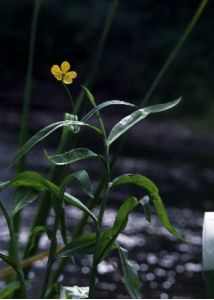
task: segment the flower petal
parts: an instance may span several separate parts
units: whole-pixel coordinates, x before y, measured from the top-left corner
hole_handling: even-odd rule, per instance
[[[59,66],[57,65],[53,65],[51,68],[51,72],[55,77],[57,80],[62,80],[62,71],[61,71]]]
[[[73,79],[77,77],[77,73],[74,71],[70,71],[71,72],[67,72],[65,75],[68,77],[69,77]]]
[[[73,81],[73,79],[72,78],[65,75],[63,79],[63,83],[67,84],[71,84]]]
[[[61,69],[63,73],[63,74],[67,73],[70,68],[70,63],[66,61],[64,61],[61,65]]]

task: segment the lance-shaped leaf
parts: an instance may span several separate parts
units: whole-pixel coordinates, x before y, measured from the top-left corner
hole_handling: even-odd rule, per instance
[[[22,209],[26,206],[31,203],[37,199],[39,194],[37,190],[30,188],[22,187],[16,190],[15,198],[15,201],[13,207],[13,216]]]
[[[150,193],[158,193],[159,191],[157,186],[147,177],[140,174],[124,174],[114,179],[109,185],[109,189],[114,188],[112,187],[128,184],[132,184],[137,185],[144,188]]]
[[[137,106],[133,104],[125,101],[116,100],[112,100],[104,102],[98,105],[96,105],[94,98],[92,94],[87,88],[83,86],[84,91],[85,90],[88,97],[90,101],[94,107],[94,109],[93,109],[86,114],[82,119],[83,122],[85,122],[87,121],[94,115],[102,109],[109,106],[116,105],[123,105],[128,106],[135,107]]]
[[[19,173],[15,178],[11,180],[11,185],[15,186],[16,187],[29,187],[33,188],[37,190],[46,190],[50,192],[57,198],[58,198],[60,191],[60,190],[55,184],[50,181],[47,180],[39,174],[35,172],[25,171],[26,172]],[[80,200],[73,196],[65,192],[64,196],[64,200],[88,214],[96,223],[97,219],[95,216]]]
[[[59,154],[50,156],[45,149],[44,152],[46,157],[52,164],[57,165],[63,165],[70,164],[76,162],[80,160],[84,160],[97,157],[98,155],[92,151],[86,148],[75,148],[77,149],[73,149],[62,154]]]
[[[109,185],[109,189],[113,188],[113,187],[122,185],[127,184],[134,184],[142,187],[145,188],[150,195],[153,201],[159,218],[162,223],[167,230],[176,237],[182,240],[184,240],[182,236],[176,230],[170,221],[163,203],[159,195],[159,191],[156,185],[148,178],[142,175],[138,174],[135,175],[131,174],[127,174],[120,176],[113,180]]]
[[[18,269],[17,264],[7,255],[3,252],[0,252],[0,259],[1,259],[11,266],[13,269],[17,271]]]
[[[128,260],[127,254],[127,250],[126,250],[122,248],[118,245],[117,247],[119,254],[123,274],[126,287],[132,299],[141,299],[140,289],[141,285],[139,278],[136,272]]]
[[[124,118],[114,126],[109,135],[107,141],[108,145],[110,145],[118,138],[128,130],[134,126],[136,124],[148,116],[149,114],[161,112],[169,109],[173,107],[178,104],[181,100],[181,98],[177,98],[179,99],[164,104],[160,104],[143,108],[137,110],[131,114]]]
[[[177,238],[183,241],[186,241],[181,235],[180,233],[176,231],[176,230],[170,221],[168,215],[161,198],[158,194],[152,194],[151,196],[153,200],[155,208],[156,208],[157,214],[160,220],[166,229],[173,235]]]
[[[52,237],[52,233],[53,234],[51,230],[45,226],[36,226],[31,233],[29,246],[27,254],[28,257],[28,255],[31,251],[35,245],[36,240],[37,236],[42,234],[45,233],[46,233],[50,241]]]
[[[96,234],[94,233],[89,233],[91,234],[86,234],[79,237],[75,239],[69,243],[60,251],[58,255],[62,257],[69,257],[78,254],[93,254],[96,240]]]
[[[49,181],[39,174],[35,172],[29,171],[24,171],[26,172],[22,172],[16,175],[15,178],[11,180],[11,185],[17,187],[29,187],[33,188],[37,190],[47,190],[51,192],[57,197],[58,193],[58,188],[56,185]]]
[[[58,129],[62,127],[69,126],[84,126],[88,127],[92,129],[98,133],[101,134],[100,130],[96,127],[83,122],[76,121],[72,121],[68,120],[69,121],[62,121],[51,124],[44,128],[38,132],[25,143],[16,153],[12,160],[10,161],[9,166],[10,167],[12,166],[24,155],[33,147],[39,142]]]
[[[144,210],[144,214],[147,221],[150,222],[151,222],[151,214],[150,201],[149,197],[147,195],[145,196],[141,199],[140,199],[139,203],[143,206]]]
[[[9,187],[10,185],[10,181],[5,181],[7,182],[0,182],[0,191],[2,191]]]
[[[130,197],[122,204],[116,216],[115,221],[113,227],[105,231],[101,236],[99,242],[99,248],[98,253],[96,259],[98,262],[101,261],[112,247],[115,241],[119,234],[123,231],[127,224],[129,215],[138,204],[138,200],[134,197]]]
[[[96,217],[80,200],[73,196],[67,193],[65,193],[64,196],[64,200],[74,206],[78,208],[88,214],[95,222],[95,223],[97,222],[97,218]]]
[[[79,181],[82,186],[84,190],[89,196],[89,197],[94,198],[93,192],[91,188],[91,182],[88,174],[87,171],[83,170],[79,170],[81,171],[77,171],[67,176],[66,177],[63,182],[61,186],[60,187],[60,194],[64,193],[65,190],[68,185],[69,184],[75,179]]]
[[[0,299],[4,299],[11,298],[14,291],[18,290],[20,287],[20,283],[15,281],[16,282],[13,282],[9,284],[4,288],[0,290]]]

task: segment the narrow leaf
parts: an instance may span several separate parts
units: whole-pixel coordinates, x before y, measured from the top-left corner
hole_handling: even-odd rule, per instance
[[[150,200],[148,196],[145,196],[141,199],[140,199],[139,203],[143,206],[144,210],[145,217],[148,222],[151,222],[151,211],[150,204]]]
[[[137,185],[144,188],[151,193],[158,193],[159,191],[157,186],[147,177],[140,174],[124,174],[114,179],[109,185],[109,187],[110,189],[116,186],[118,186],[128,184],[132,184]]]
[[[2,259],[4,261],[16,270],[17,270],[17,266],[15,262],[8,256],[4,253],[2,252],[0,252],[0,259]]]
[[[20,188],[16,190],[15,201],[13,207],[13,216],[22,209],[26,206],[34,201],[38,198],[38,192],[37,190],[23,187]]]
[[[94,233],[89,233],[91,234],[86,234],[80,237],[75,239],[71,242],[66,245],[59,253],[59,256],[62,257],[69,257],[78,254],[92,254],[94,251],[96,236],[96,234]]]
[[[178,99],[168,103],[151,106],[144,108],[139,109],[134,112],[130,115],[124,118],[114,126],[109,135],[107,141],[108,145],[110,145],[125,132],[150,114],[152,113],[156,113],[164,111],[169,109],[173,107],[178,104],[181,100],[181,98],[178,98]]]
[[[27,255],[27,257],[33,248],[34,248],[37,236],[42,234],[45,233],[46,233],[50,241],[52,237],[52,233],[53,234],[51,230],[45,226],[36,226],[31,233],[29,246]]]
[[[79,181],[82,186],[84,190],[89,196],[89,197],[94,198],[94,195],[91,186],[91,182],[88,174],[87,171],[83,170],[81,170],[76,172],[75,172],[67,176],[66,177],[63,182],[60,188],[61,192],[60,192],[61,194],[64,193],[65,190],[68,185],[75,179]]]
[[[76,125],[81,126],[85,126],[90,128],[94,130],[98,133],[101,134],[100,130],[96,127],[83,122],[75,121],[61,121],[49,125],[38,132],[21,147],[16,153],[12,160],[10,161],[9,166],[10,167],[11,167],[24,155],[34,146],[39,142],[45,138],[53,132],[62,127],[67,126],[72,126]]]
[[[141,299],[140,289],[141,285],[139,278],[136,272],[128,260],[127,254],[127,250],[124,249],[119,246],[117,247],[119,254],[120,260],[122,268],[124,279],[126,287],[132,299]]]
[[[7,182],[0,182],[0,191],[2,191],[6,189],[6,188],[10,186],[10,181],[5,181]]]
[[[93,95],[86,86],[82,85],[82,87],[86,93],[87,96],[92,105],[93,108],[94,106],[94,109],[97,105],[95,99]]]
[[[65,193],[64,196],[64,200],[69,203],[83,211],[89,215],[95,222],[95,223],[97,222],[97,218],[96,217],[80,200],[73,196],[67,193]]]
[[[2,299],[11,298],[12,297],[12,293],[18,289],[20,288],[20,283],[18,282],[13,282],[9,284],[6,287],[0,291],[0,299]]]
[[[14,179],[11,180],[11,185],[17,187],[21,186],[35,188],[33,189],[40,190],[47,190],[51,192],[56,196],[57,196],[58,190],[57,186],[51,182],[45,179],[44,177],[39,174],[35,172],[30,171],[26,171],[16,175]]]
[[[153,194],[152,197],[154,203],[155,209],[156,207],[157,214],[160,220],[166,229],[174,236],[179,239],[183,241],[186,241],[181,235],[180,233],[176,231],[174,227],[171,223],[170,221],[167,213],[161,198],[158,194]]]
[[[138,200],[134,197],[130,197],[122,204],[116,216],[115,221],[113,227],[105,231],[102,235],[100,239],[99,246],[98,254],[96,259],[98,260],[96,261],[101,261],[106,255],[111,248],[119,234],[123,231],[127,224],[129,215],[137,205],[138,204]]]
[[[84,160],[97,157],[98,155],[92,151],[86,148],[76,148],[62,154],[59,154],[51,156],[48,154],[46,150],[44,150],[45,155],[46,157],[52,164],[57,165],[64,165],[73,163],[80,160]]]
[[[111,101],[107,101],[102,103],[98,105],[83,117],[81,121],[84,122],[88,121],[89,119],[99,111],[104,108],[112,105],[123,105],[127,106],[136,107],[135,105],[124,101],[116,100],[109,100]]]

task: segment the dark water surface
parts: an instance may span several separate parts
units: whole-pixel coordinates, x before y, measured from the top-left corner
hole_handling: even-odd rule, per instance
[[[127,145],[123,154],[117,161],[113,177],[126,173],[140,173],[149,177],[159,186],[161,194],[172,222],[176,227],[190,243],[183,243],[172,237],[161,225],[153,209],[151,225],[146,221],[143,214],[143,210],[139,208],[130,216],[128,225],[124,231],[118,238],[118,242],[125,248],[129,250],[129,257],[134,267],[139,274],[142,284],[142,295],[146,298],[206,298],[202,277],[201,253],[202,227],[204,211],[213,210],[214,186],[213,188],[214,174],[212,154],[214,147],[214,138],[211,134],[204,135],[184,128],[174,123],[154,122],[147,121],[130,133]],[[128,294],[123,283],[116,253],[112,253],[112,257],[107,261],[102,262],[98,267],[98,285],[97,297],[104,298],[129,298]],[[66,286],[76,285],[88,286],[88,277],[90,269],[91,257],[76,257],[77,267],[70,262],[60,280]],[[15,151],[17,139],[15,127],[11,125],[10,133],[1,132],[0,161],[0,166],[3,171],[0,180],[4,181],[12,176],[11,171],[5,171],[6,163]],[[112,226],[117,209],[126,198],[131,195],[140,195],[141,191],[133,187],[129,187],[124,190],[120,189],[114,191],[110,195],[108,208],[105,213],[104,226]],[[47,174],[48,164],[42,155],[42,147],[46,147],[51,154],[55,152],[55,146],[54,138],[50,138],[48,147],[47,143],[32,150],[28,160],[29,169]],[[43,268],[46,261],[36,262],[30,274],[33,284],[29,292],[31,297],[38,297],[44,273]],[[36,202],[23,211],[24,220],[20,240],[22,246],[27,241],[29,226],[35,214]],[[99,166],[92,161],[81,163],[76,163],[72,170],[86,169],[89,173],[95,186],[100,175]],[[71,230],[81,217],[80,212],[68,205],[66,211],[68,224]],[[8,237],[5,221],[1,215],[0,221],[1,235],[0,234],[1,250],[5,250]],[[50,116],[46,116],[38,122],[35,114],[32,119],[36,130],[49,122],[47,120],[53,121]],[[73,187],[75,195],[87,204],[87,200],[78,187]],[[2,198],[11,208],[11,192],[2,193]],[[40,250],[47,250],[48,240],[44,234],[41,239]],[[83,134],[83,136],[92,146],[96,148],[95,142]],[[52,212],[47,224],[52,224],[53,218]],[[4,282],[0,280],[0,287],[4,286]],[[89,231],[92,225],[89,220]]]

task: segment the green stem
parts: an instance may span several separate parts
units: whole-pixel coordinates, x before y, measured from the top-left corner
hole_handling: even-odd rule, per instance
[[[28,134],[29,129],[28,122],[30,106],[31,95],[32,83],[33,63],[34,59],[35,46],[37,26],[39,13],[41,5],[42,0],[35,0],[34,8],[33,13],[31,28],[30,40],[29,45],[29,51],[27,67],[27,72],[25,82],[22,109],[20,128],[19,135],[19,145],[20,147],[26,142]],[[24,155],[18,162],[16,166],[16,172],[18,173],[24,171],[26,167],[26,155]],[[21,215],[19,212],[14,218],[13,223],[14,221],[14,227],[16,232],[18,233],[19,231],[21,220]],[[10,248],[9,246],[9,250],[10,252]]]
[[[209,0],[201,0],[200,4],[199,5],[190,22],[169,55],[152,83],[141,102],[140,106],[142,107],[146,105],[150,99],[154,91],[157,87],[161,80],[167,70],[186,41],[194,28],[198,20],[205,8],[208,3]],[[126,143],[126,139],[124,135],[120,141],[115,152],[114,153],[112,157],[111,163],[111,167],[112,169],[119,155],[119,154],[123,148]]]
[[[106,209],[108,197],[108,188],[110,180],[110,172],[109,151],[109,147],[107,143],[107,138],[105,130],[100,114],[98,114],[98,119],[100,123],[100,127],[103,133],[103,136],[105,151],[104,157],[105,171],[104,185],[103,192],[103,198],[101,202],[101,205],[98,218],[98,223],[96,229],[96,243],[95,252],[93,258],[92,266],[89,285],[90,289],[89,294],[89,298],[93,298],[94,296],[95,289],[95,285],[97,270],[98,260],[97,258],[99,249],[101,233],[103,220],[104,213]]]
[[[71,103],[73,111],[73,114],[77,115],[76,114],[76,108],[74,104],[73,99],[69,90],[66,84],[63,83],[63,85],[65,89]]]
[[[19,146],[21,146],[26,142],[28,134],[29,129],[28,122],[30,106],[30,102],[32,85],[32,80],[33,66],[35,47],[36,36],[38,19],[40,9],[42,1],[43,0],[35,0],[35,2],[32,20],[31,29],[29,48],[29,51],[27,67],[27,72],[25,82],[24,94],[23,99],[23,107],[22,111],[20,128],[19,139]],[[26,160],[26,156],[24,155],[19,161],[17,164],[17,172],[22,172],[25,168]]]
[[[170,54],[157,75],[147,92],[141,103],[141,107],[142,106],[146,105],[152,94],[162,78],[166,71],[169,67],[177,54],[184,44],[194,28],[197,22],[203,11],[208,3],[209,0],[202,0],[199,5],[193,17],[183,33],[175,46],[172,50]]]
[[[12,219],[9,215],[5,207],[1,201],[0,202],[0,208],[2,211],[5,217],[8,227],[10,233],[10,237],[12,248],[12,259],[14,262],[16,266],[16,271],[18,279],[20,283],[20,296],[25,299],[27,298],[26,287],[24,276],[24,274],[22,270],[21,263],[19,256],[18,242],[17,241],[16,235],[14,229],[14,225]]]
[[[112,22],[119,0],[111,0],[108,11],[106,16],[106,20],[104,26],[99,42],[98,48],[94,57],[92,61],[91,70],[89,73],[85,82],[85,85],[90,86],[93,84],[97,71],[100,61],[107,36]],[[39,225],[45,224],[50,208],[50,201],[48,201],[49,195],[48,193],[44,193],[40,200],[40,204],[32,227]],[[56,167],[52,167],[49,177],[50,180],[57,183],[67,174],[67,167],[58,167],[54,166]],[[60,144],[58,148],[58,153],[65,151],[75,145],[71,140],[71,132],[67,132],[61,139]],[[76,114],[79,114],[81,110],[81,106],[85,93],[86,92],[81,91],[77,99],[76,104]],[[35,253],[38,246],[39,239],[36,239],[35,246],[31,254]],[[26,248],[28,249],[29,245],[29,241]],[[27,253],[27,251],[24,252]]]
[[[48,286],[50,281],[51,271],[53,264],[55,260],[56,253],[57,247],[57,231],[59,227],[60,223],[60,215],[62,207],[62,199],[56,199],[55,215],[55,219],[52,236],[51,241],[48,258],[47,267],[44,281],[41,293],[40,298],[44,299],[48,288]]]

